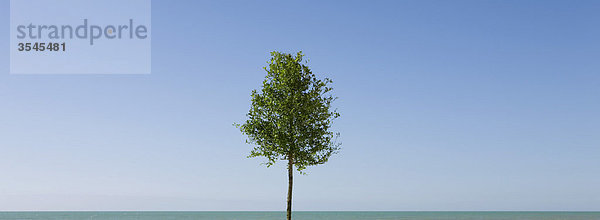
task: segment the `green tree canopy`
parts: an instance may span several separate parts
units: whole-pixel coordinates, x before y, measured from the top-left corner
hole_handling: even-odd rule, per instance
[[[326,163],[331,155],[337,152],[340,144],[335,142],[340,133],[334,134],[330,129],[334,119],[341,115],[336,111],[331,109],[332,102],[337,98],[328,93],[333,89],[327,85],[333,82],[327,78],[320,80],[315,75],[303,62],[304,55],[300,52],[294,55],[277,52],[271,52],[272,57],[265,69],[267,73],[260,93],[255,90],[252,91],[252,104],[245,123],[240,126],[241,131],[249,137],[249,142],[257,145],[251,152],[249,157],[265,156],[268,160],[267,166],[273,165],[277,160],[292,160],[299,172],[309,166]]]

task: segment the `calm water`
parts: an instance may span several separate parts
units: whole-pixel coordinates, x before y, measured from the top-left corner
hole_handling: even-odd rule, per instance
[[[566,219],[591,220],[600,219],[600,212],[299,212],[293,214],[294,220],[354,220],[363,219],[372,220],[403,219],[426,220],[460,219],[503,220],[513,219],[528,220],[553,220]],[[29,219],[66,220],[92,219],[97,220],[158,220],[181,219],[244,220],[277,220],[285,218],[285,212],[0,212],[0,219],[5,220],[25,220]]]

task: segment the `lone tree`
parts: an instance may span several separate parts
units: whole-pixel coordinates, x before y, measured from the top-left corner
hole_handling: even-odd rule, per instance
[[[339,134],[330,131],[333,120],[341,115],[335,110],[331,110],[331,104],[337,98],[328,93],[333,89],[327,85],[333,82],[329,79],[318,79],[306,65],[306,61],[302,62],[304,56],[301,51],[295,55],[277,52],[272,52],[268,66],[264,68],[267,73],[260,93],[253,89],[251,96],[252,105],[247,115],[248,119],[242,124],[235,124],[248,138],[247,143],[256,145],[247,157],[255,157],[262,156],[268,159],[266,163],[267,167],[271,166],[278,160],[287,160],[288,176],[289,180],[287,198],[287,219],[291,220],[293,173],[294,167],[301,173],[309,166],[326,163],[330,156],[338,152],[340,144],[336,140]]]

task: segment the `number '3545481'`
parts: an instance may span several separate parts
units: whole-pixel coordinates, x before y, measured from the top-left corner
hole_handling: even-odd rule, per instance
[[[42,43],[36,42],[34,43],[18,43],[18,51],[66,51],[66,43],[51,43],[53,42],[46,43]]]

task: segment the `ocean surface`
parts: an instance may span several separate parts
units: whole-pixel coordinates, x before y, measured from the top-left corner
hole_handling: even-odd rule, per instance
[[[566,219],[591,220],[600,219],[600,212],[377,212],[379,211],[367,212],[360,211],[352,212],[333,212],[324,211],[320,212],[306,211],[298,211],[293,213],[293,220],[357,220],[361,219],[374,220],[404,219],[419,220],[444,220],[448,219],[455,220],[465,219],[482,220],[506,220],[510,219],[529,220],[559,220]],[[82,219],[93,220],[165,220],[183,219],[238,220],[276,220],[285,219],[285,212],[163,212],[159,211],[153,212],[144,211],[142,212],[0,212],[0,220],[35,220],[39,219],[50,220],[78,220]]]

